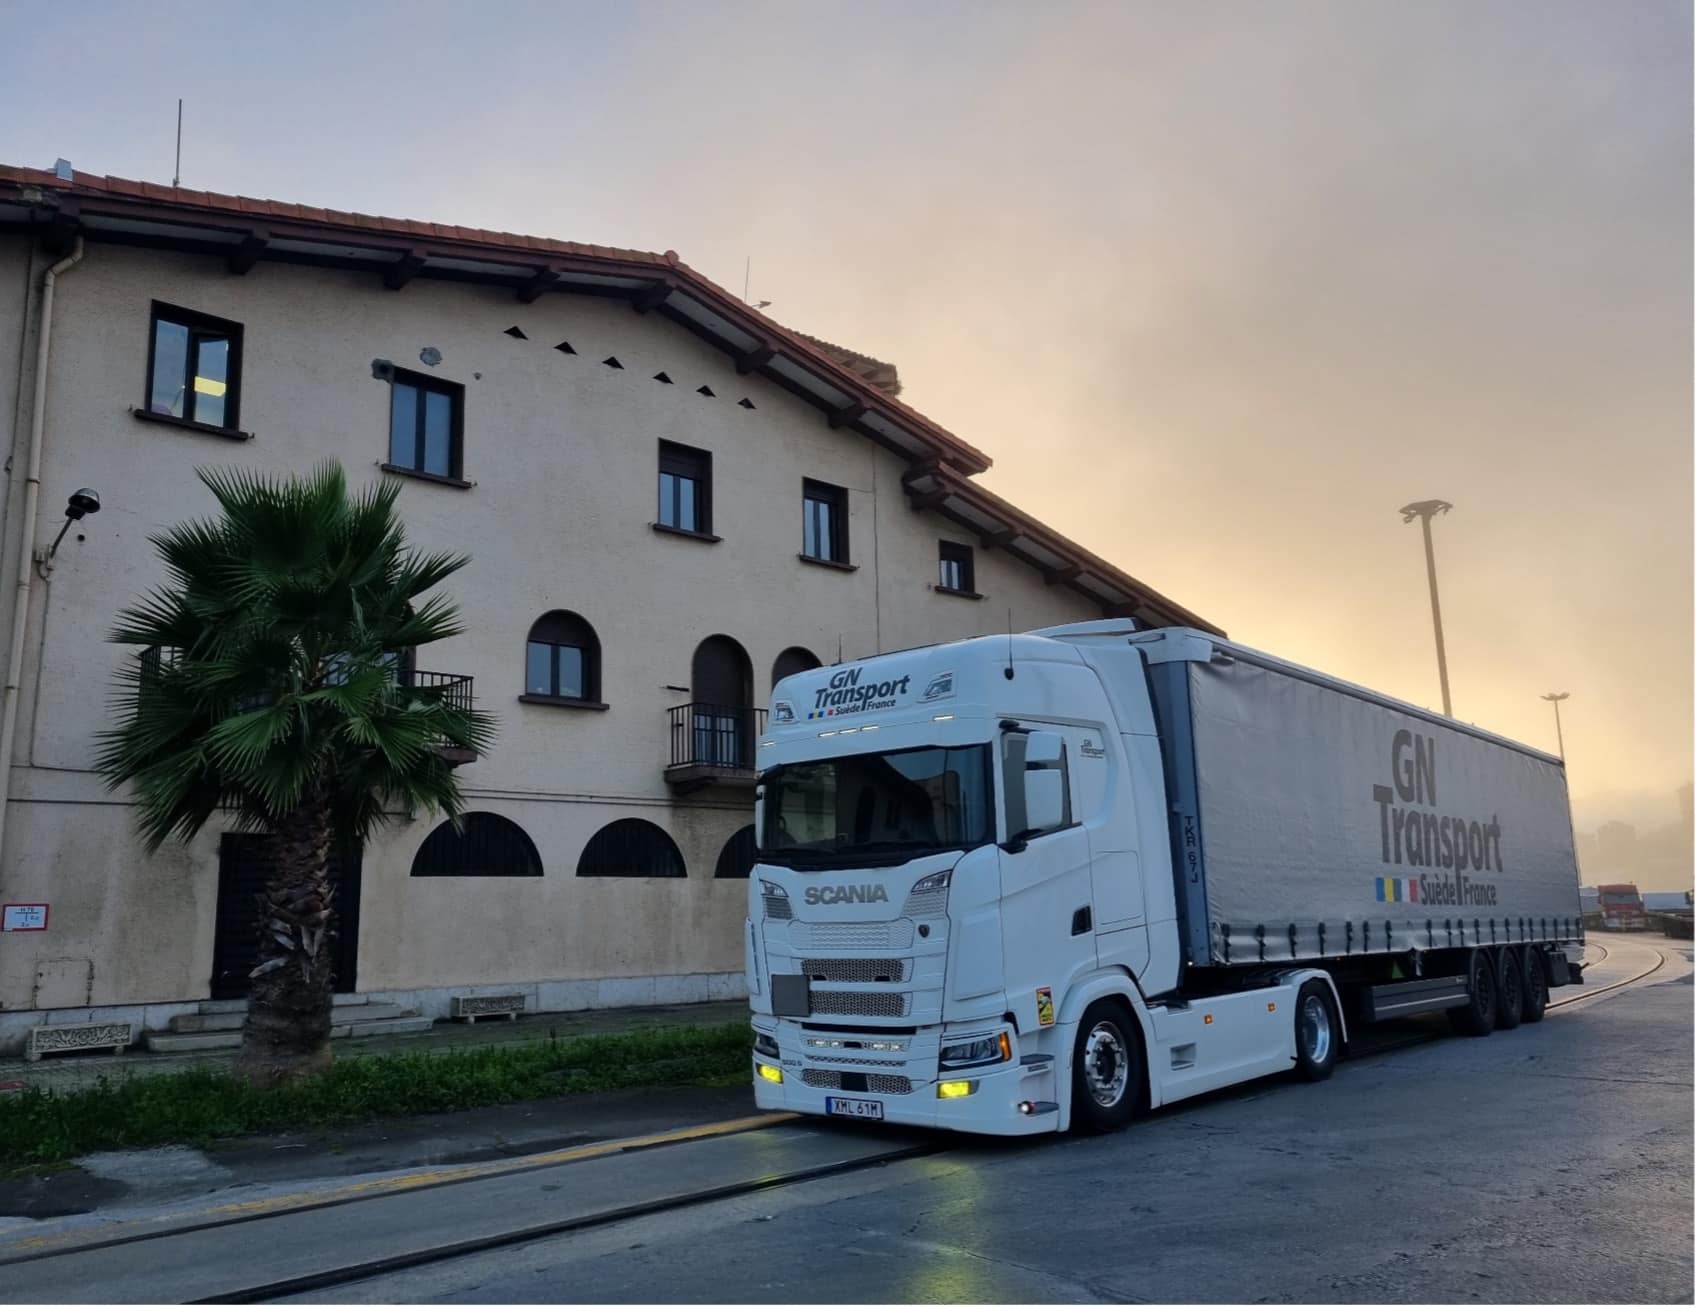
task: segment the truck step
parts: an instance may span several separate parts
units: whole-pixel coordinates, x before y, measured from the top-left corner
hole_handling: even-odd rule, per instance
[[[1053,1066],[1054,1060],[1053,1054],[1026,1054],[1021,1057],[1020,1066],[1030,1068],[1047,1068]]]
[[[1467,978],[1463,976],[1447,976],[1365,987],[1362,996],[1362,1018],[1370,1023],[1466,1005],[1470,1001]]]

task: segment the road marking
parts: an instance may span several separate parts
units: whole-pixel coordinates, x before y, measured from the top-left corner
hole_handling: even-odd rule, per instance
[[[64,1233],[0,1242],[0,1253],[23,1253],[27,1259],[63,1245],[103,1246],[162,1233],[183,1233],[208,1224],[224,1224],[303,1209],[337,1205],[389,1194],[520,1173],[618,1153],[761,1129],[797,1119],[796,1113],[765,1113],[648,1135],[604,1141],[501,1161],[435,1169],[233,1203]],[[0,1256],[0,1265],[23,1258]]]

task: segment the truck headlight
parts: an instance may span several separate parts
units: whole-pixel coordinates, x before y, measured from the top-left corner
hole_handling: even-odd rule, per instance
[[[754,1051],[759,1054],[776,1059],[780,1056],[779,1048],[774,1038],[770,1035],[757,1030],[754,1034]]]
[[[940,1068],[946,1070],[956,1070],[1008,1061],[1011,1057],[1011,1044],[1007,1031],[992,1035],[988,1035],[946,1044],[940,1049]]]
[[[951,882],[953,868],[950,868],[927,876],[916,882],[912,888],[911,894],[919,894],[937,892],[947,889]]]

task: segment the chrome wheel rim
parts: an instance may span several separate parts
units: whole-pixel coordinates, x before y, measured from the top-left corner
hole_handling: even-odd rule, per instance
[[[1126,1048],[1119,1031],[1112,1022],[1103,1021],[1096,1024],[1088,1033],[1082,1049],[1082,1073],[1088,1090],[1096,1105],[1107,1108],[1115,1107],[1125,1094],[1129,1073],[1129,1065]]]
[[[1302,1008],[1302,1034],[1304,1051],[1311,1064],[1323,1065],[1329,1056],[1332,1037],[1330,1013],[1322,996],[1311,994],[1305,998]]]

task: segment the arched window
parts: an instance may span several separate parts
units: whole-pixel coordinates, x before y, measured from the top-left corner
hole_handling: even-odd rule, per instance
[[[590,839],[579,860],[576,874],[581,877],[654,877],[683,878],[686,874],[683,857],[670,836],[658,826],[642,819],[626,818],[609,823]]]
[[[447,820],[434,829],[419,848],[411,867],[411,876],[520,876],[539,877],[543,875],[543,867],[535,845],[526,832],[513,821],[492,812],[472,812],[464,814],[461,830],[457,832]]]
[[[597,703],[601,694],[599,641],[591,625],[577,614],[557,609],[542,616],[531,628],[527,641],[525,699],[544,702]]]
[[[819,668],[822,664],[820,660],[804,647],[792,647],[784,650],[775,661],[772,671],[772,683],[775,687],[782,680],[797,673]]]
[[[752,668],[748,655],[739,643],[726,635],[713,635],[699,643],[692,660],[692,761],[698,765],[733,768],[753,767],[754,727]]]
[[[718,858],[714,874],[716,879],[748,879],[757,857],[755,828],[752,824],[742,828],[727,841]]]

